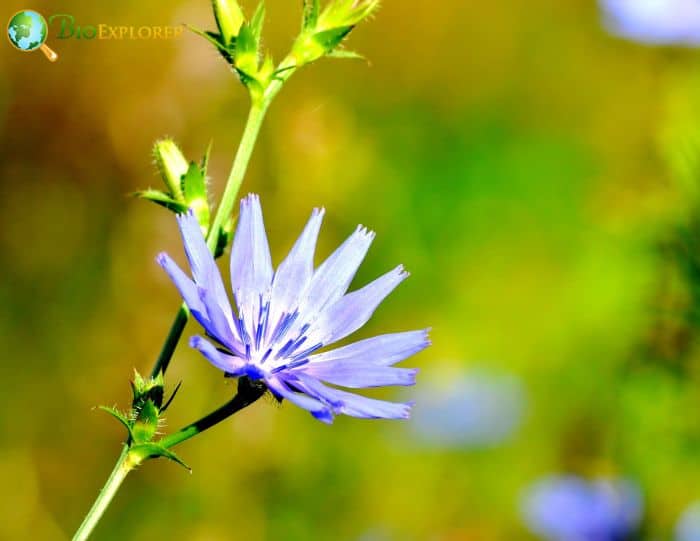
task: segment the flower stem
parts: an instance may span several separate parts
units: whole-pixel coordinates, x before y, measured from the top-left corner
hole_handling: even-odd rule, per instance
[[[260,129],[271,100],[264,100],[260,103],[254,102],[251,107],[241,141],[219,205],[207,239],[207,245],[213,253],[217,246],[220,232],[231,215],[255,145]]]
[[[166,448],[171,448],[212,427],[253,403],[263,396],[267,389],[263,383],[252,381],[246,377],[240,377],[238,385],[238,391],[233,399],[201,419],[189,425],[177,432],[164,437],[158,443]]]
[[[181,337],[189,317],[189,310],[184,302],[178,311],[158,357],[151,372],[150,377],[153,378],[157,377],[160,372],[164,374],[174,353],[176,347]]]
[[[125,444],[114,468],[91,508],[73,537],[73,541],[82,541],[87,540],[110,503],[124,479],[133,466],[129,461],[129,447]]]

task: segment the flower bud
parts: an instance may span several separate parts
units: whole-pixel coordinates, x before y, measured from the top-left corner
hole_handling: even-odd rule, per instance
[[[379,6],[379,0],[332,0],[322,12],[318,0],[306,0],[305,5],[302,32],[296,41],[293,48],[293,55],[299,65],[310,63],[326,55],[331,55],[355,58],[359,56],[353,53],[347,54],[337,54],[337,49],[346,37],[358,23],[372,15]]]
[[[170,191],[170,195],[176,200],[180,202],[184,201],[184,197],[182,187],[182,178],[187,173],[189,166],[187,161],[180,150],[172,139],[163,139],[156,142],[153,150],[157,166],[166,185]]]
[[[225,45],[231,45],[232,39],[238,36],[240,28],[244,21],[244,16],[240,6],[236,0],[212,0],[213,9],[217,25]]]

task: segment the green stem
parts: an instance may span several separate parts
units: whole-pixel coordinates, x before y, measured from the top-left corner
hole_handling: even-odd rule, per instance
[[[240,377],[238,385],[238,391],[236,395],[233,399],[201,419],[189,425],[177,432],[164,437],[158,443],[166,448],[171,448],[201,433],[219,423],[258,400],[266,391],[266,386],[260,382],[252,381],[246,377]]]
[[[183,303],[178,311],[158,357],[151,372],[151,378],[156,378],[161,371],[164,374],[174,353],[176,347],[181,337],[189,317],[189,311],[186,305]]]
[[[125,444],[114,468],[91,508],[73,537],[73,541],[82,541],[87,540],[110,503],[124,479],[133,466],[129,461],[129,447]]]
[[[219,239],[219,235],[231,215],[255,145],[260,129],[269,105],[269,100],[264,100],[260,103],[254,102],[251,107],[241,141],[218,208],[207,239],[207,245],[213,253],[216,249]]]

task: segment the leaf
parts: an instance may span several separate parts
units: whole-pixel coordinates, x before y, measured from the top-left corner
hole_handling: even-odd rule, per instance
[[[256,48],[255,46],[256,51],[258,51],[261,37],[262,29],[265,17],[265,9],[264,0],[261,0],[257,7],[255,12],[251,20],[250,25],[253,36],[255,39]]]
[[[162,457],[166,458],[182,466],[191,473],[191,468],[173,452],[160,445],[159,443],[142,443],[131,447],[129,452],[136,457],[139,464],[148,459]]]
[[[326,54],[327,56],[335,58],[348,59],[352,59],[367,60],[364,56],[356,52],[342,49],[335,49]]]
[[[203,31],[199,29],[188,24],[184,24],[186,28],[197,35],[204,38],[217,48],[225,52],[229,52],[227,47],[225,43],[223,43],[222,38],[220,34],[208,31]]]
[[[257,71],[257,42],[250,24],[246,23],[241,26],[237,42],[235,56],[235,66],[238,72],[242,71],[248,78],[254,78]],[[246,84],[245,80],[242,81]]]
[[[335,28],[314,34],[313,40],[322,47],[328,53],[335,49],[350,32],[353,28],[353,26],[346,26]]]
[[[317,24],[320,12],[320,0],[304,0],[302,27],[303,30],[310,30],[314,28]]]
[[[180,381],[165,404],[160,408],[161,413],[166,411],[167,409],[170,405],[181,387],[182,383],[182,381]]]
[[[167,194],[158,190],[150,189],[137,192],[134,195],[140,198],[151,201],[179,214],[187,211],[187,206],[182,203],[176,201]]]
[[[194,162],[191,162],[186,174],[182,177],[182,187],[185,199],[189,203],[196,199],[205,199],[206,201],[207,194],[205,178],[199,165]]]
[[[206,180],[207,173],[209,161],[210,156],[213,144],[213,140],[211,140],[200,163],[200,168],[202,175]]]
[[[106,412],[111,415],[121,423],[127,430],[130,442],[134,440],[133,435],[129,421],[126,416],[119,411],[115,408],[104,406],[98,406],[99,409]]]

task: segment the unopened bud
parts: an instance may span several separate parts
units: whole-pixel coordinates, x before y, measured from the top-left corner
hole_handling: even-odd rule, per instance
[[[225,45],[230,45],[233,38],[237,37],[244,20],[244,16],[241,8],[236,0],[212,0],[213,9],[217,25]]]

